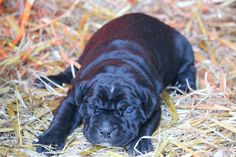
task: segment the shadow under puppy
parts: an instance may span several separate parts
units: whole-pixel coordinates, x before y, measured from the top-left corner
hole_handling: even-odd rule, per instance
[[[189,87],[196,90],[195,79],[196,70],[194,64],[194,57],[191,45],[186,38],[174,29],[160,21],[147,15],[140,13],[132,13],[117,18],[107,23],[94,34],[88,42],[82,55],[78,61],[82,68],[76,70],[76,76],[73,80],[70,68],[57,75],[48,77],[57,84],[72,83],[72,87],[58,108],[52,121],[48,129],[42,135],[38,137],[38,144],[53,145],[58,149],[62,149],[66,138],[79,124],[84,123],[83,133],[87,140],[94,144],[109,146],[118,146],[125,147],[133,155],[136,142],[143,136],[151,136],[157,127],[159,123],[161,115],[160,102],[160,94],[165,87],[169,85],[177,85],[182,91],[188,91]],[[142,139],[136,148],[143,153],[152,151],[153,147],[150,139]],[[38,79],[35,82],[39,88],[44,87],[44,83]],[[40,152],[46,151],[43,147],[37,146],[35,151]],[[52,86],[54,85],[44,78],[43,80]]]

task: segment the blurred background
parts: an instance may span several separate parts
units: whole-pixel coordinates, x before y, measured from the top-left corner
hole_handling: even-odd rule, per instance
[[[34,79],[40,76],[45,76],[55,74],[72,64],[79,67],[74,61],[80,56],[86,43],[93,33],[110,20],[126,13],[135,12],[143,12],[159,19],[176,29],[186,36],[193,46],[197,71],[197,90],[190,94],[178,95],[171,93],[171,97],[177,108],[177,113],[180,121],[175,122],[170,118],[173,113],[169,112],[167,107],[163,104],[163,114],[160,126],[152,137],[155,151],[144,156],[198,156],[202,157],[207,156],[221,157],[228,156],[236,156],[236,38],[236,0],[230,0],[103,0],[4,0],[0,0],[0,156],[42,156],[34,151],[32,141],[46,129],[50,122],[53,114],[61,99],[66,95],[69,85],[65,85],[59,88],[38,89],[33,86]],[[114,148],[110,149],[89,144],[83,136],[79,127],[68,139],[65,147],[62,152],[55,152],[60,156],[129,156],[122,148]]]

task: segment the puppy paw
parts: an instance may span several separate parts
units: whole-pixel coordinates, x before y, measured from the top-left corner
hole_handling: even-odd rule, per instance
[[[140,153],[144,154],[149,152],[153,151],[153,146],[150,139],[142,139],[142,141],[141,139],[136,147],[136,145],[137,141],[136,141],[132,143],[127,146],[126,147],[127,150],[129,154],[134,156],[141,155]],[[136,151],[137,150],[139,151]]]
[[[153,151],[153,146],[150,139],[143,139],[140,141],[139,142],[136,148],[136,149],[143,154]]]
[[[52,150],[62,150],[64,146],[65,142],[66,141],[62,138],[58,136],[56,136],[53,134],[44,134],[38,137],[38,141],[34,141],[33,144],[49,145],[52,147]],[[36,150],[38,153],[47,152],[48,152],[48,149],[45,148],[48,146],[43,147],[43,146],[38,145],[36,146]]]

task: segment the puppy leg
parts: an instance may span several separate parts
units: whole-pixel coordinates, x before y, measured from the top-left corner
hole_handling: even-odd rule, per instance
[[[194,90],[196,89],[196,70],[194,66],[195,65],[186,65],[182,67],[179,72],[176,80],[175,86],[179,87],[180,90],[187,92],[189,92],[189,87]]]
[[[133,141],[126,146],[126,150],[127,149],[129,154],[134,155],[141,155],[137,152],[135,152],[134,148],[137,142],[141,137],[146,136],[151,136],[156,129],[159,123],[161,115],[161,110],[154,112],[152,117],[142,126],[142,130],[140,130],[138,137]],[[149,152],[153,150],[153,146],[151,142],[151,139],[141,139],[138,144],[136,148],[136,149],[140,151],[138,152],[145,153]]]
[[[69,96],[68,95],[61,103],[55,114],[54,118],[49,127],[42,135],[38,137],[38,142],[34,142],[34,144],[50,145],[55,146],[55,149],[58,150],[62,149],[64,146],[65,140],[68,135],[80,124],[82,123],[82,119],[80,114],[79,113],[79,108],[75,103],[73,98]],[[40,146],[36,146],[36,151],[40,153],[48,150],[44,150],[46,149]]]
[[[186,42],[184,52],[184,57],[183,62],[184,62],[180,68],[177,75],[176,79],[173,83],[173,85],[178,86],[180,90],[187,92],[189,92],[188,84],[190,88],[194,90],[196,89],[196,69],[194,65],[194,57],[192,48],[190,44]]]
[[[42,77],[41,76],[38,80],[37,78],[34,83],[37,88],[46,88],[46,84],[47,84],[52,87],[56,87],[55,83],[56,84],[61,85],[64,83],[70,84],[73,78],[72,71],[71,72],[71,67],[69,67],[65,69],[66,70],[56,75],[51,75],[47,77],[49,79],[46,79]],[[87,54],[83,54],[75,61],[80,64],[81,64],[85,58],[86,58]],[[74,66],[75,74],[77,73],[79,69]]]
[[[52,87],[56,87],[55,83],[56,84],[61,85],[64,83],[70,84],[73,78],[72,74],[71,67],[68,67],[65,71],[60,73],[56,75],[52,75],[48,76],[48,79],[46,79],[42,77],[39,78],[41,79],[36,79],[34,83],[37,88],[46,88],[46,85],[44,84],[47,84]],[[74,66],[75,72],[75,73],[79,70],[75,67]]]

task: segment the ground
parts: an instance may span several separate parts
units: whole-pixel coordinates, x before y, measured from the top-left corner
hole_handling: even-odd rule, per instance
[[[33,86],[34,79],[40,76],[45,76],[58,73],[70,64],[74,64],[79,67],[74,61],[82,52],[86,43],[93,33],[105,23],[118,16],[131,12],[144,12],[157,18],[177,29],[189,39],[194,49],[197,71],[197,84],[198,90],[188,94],[178,95],[174,93],[170,93],[171,98],[177,108],[178,122],[170,118],[176,113],[167,109],[164,102],[162,106],[163,113],[160,126],[151,137],[154,145],[154,151],[142,156],[167,156],[171,157],[180,156],[188,157],[193,156],[205,157],[209,156],[220,157],[236,156],[236,26],[236,0],[230,0],[154,0],[119,0],[115,1],[103,0],[92,0],[88,1],[82,0],[18,0],[12,1],[0,0],[0,130],[0,156],[43,156],[36,153],[32,141],[48,127],[53,116],[53,112],[65,95],[70,85],[63,86],[58,88],[38,89]],[[84,137],[79,126],[67,140],[65,148],[60,152],[55,152],[60,156],[103,156],[120,157],[129,155],[121,148],[108,148],[91,145]]]

